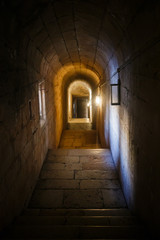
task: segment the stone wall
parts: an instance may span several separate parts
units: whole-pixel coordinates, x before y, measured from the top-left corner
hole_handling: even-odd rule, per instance
[[[5,25],[0,28],[4,30],[0,40],[1,67],[0,88],[0,174],[0,229],[12,220],[15,216],[19,215],[22,210],[27,204],[33,190],[43,162],[45,158],[48,148],[53,146],[53,110],[52,106],[53,98],[53,86],[52,79],[49,72],[41,71],[40,64],[43,58],[43,64],[47,65],[47,63],[41,52],[34,46],[33,42],[27,34],[20,34],[18,27],[14,26],[12,16],[8,20],[8,29],[4,29]],[[38,89],[38,85],[43,79],[45,87],[46,119],[43,125],[39,115]],[[4,17],[2,13],[1,17]]]
[[[138,56],[131,64],[121,71],[122,86],[121,90],[122,98],[121,107],[119,110],[120,136],[120,140],[119,142],[121,151],[120,156],[120,162],[119,169],[121,173],[124,190],[128,203],[148,224],[153,226],[158,229],[158,217],[160,213],[160,207],[155,208],[158,204],[160,197],[159,193],[157,190],[157,184],[160,183],[160,177],[157,170],[160,166],[159,162],[160,154],[158,150],[159,133],[158,133],[160,119],[159,96],[160,86],[159,71],[160,67],[158,54],[160,47],[159,43],[158,43],[145,51],[142,55]],[[130,83],[128,85],[128,79]],[[129,158],[130,162],[127,162]]]
[[[113,74],[120,66],[121,96],[121,102],[120,106],[110,106],[109,115],[109,124],[110,128],[109,133],[111,151],[120,176],[122,186],[129,208],[141,218],[147,225],[153,233],[158,232],[159,222],[160,206],[159,208],[160,194],[158,188],[160,181],[160,177],[158,170],[160,167],[159,161],[160,157],[160,153],[158,149],[159,135],[160,110],[159,105],[160,79],[160,59],[159,51],[160,47],[159,40],[159,24],[157,12],[158,6],[151,6],[148,3],[138,14],[128,29],[128,33],[132,38],[128,47],[128,51],[125,50],[128,45],[124,46],[124,41],[121,41],[119,51],[117,48],[117,57],[121,51],[125,54],[125,61],[119,61],[119,65],[115,63],[117,59],[112,58],[112,64],[115,68],[111,74],[110,83],[118,82],[118,74]]]

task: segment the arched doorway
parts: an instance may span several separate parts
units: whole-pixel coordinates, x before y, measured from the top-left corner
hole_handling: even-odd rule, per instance
[[[70,84],[68,88],[67,95],[68,93],[68,122],[70,125],[73,124],[81,124],[81,128],[86,126],[86,123],[91,124],[89,125],[91,129],[92,119],[92,89],[90,85],[85,81],[81,80],[76,80]]]

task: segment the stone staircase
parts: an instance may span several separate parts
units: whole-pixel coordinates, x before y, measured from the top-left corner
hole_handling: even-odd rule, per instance
[[[24,239],[28,240],[37,239],[41,240],[48,239],[122,239],[147,239],[143,226],[137,220],[128,210],[126,204],[118,179],[118,177],[111,156],[110,151],[106,149],[58,149],[56,150],[50,150],[42,168],[36,187],[27,209],[2,233],[0,239]]]
[[[101,148],[101,144],[99,143],[96,130],[79,130],[76,129],[72,130],[63,130],[60,142],[59,147],[65,149],[73,149],[77,148],[82,149],[94,149]]]

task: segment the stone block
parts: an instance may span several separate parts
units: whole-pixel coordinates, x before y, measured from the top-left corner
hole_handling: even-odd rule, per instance
[[[107,163],[106,161],[105,163],[101,162],[89,162],[87,163],[83,163],[82,165],[82,169],[85,170],[103,170],[108,169],[115,170],[115,166],[114,166],[113,162]]]
[[[43,166],[43,170],[82,170],[82,165],[79,163],[50,163],[46,162]]]
[[[58,208],[62,207],[63,199],[63,191],[59,190],[36,190],[33,195],[29,205],[29,207],[36,208]]]
[[[79,180],[56,180],[49,179],[45,180],[39,180],[37,184],[37,189],[61,189],[59,190],[64,189],[79,189]]]
[[[42,170],[40,177],[42,179],[73,179],[74,177],[74,171],[60,170]]]
[[[73,145],[74,141],[73,139],[64,139],[60,142],[60,146],[61,148],[64,147],[71,147]]]
[[[82,170],[82,166],[81,163],[72,163],[74,164],[70,163],[69,164],[65,164],[65,169],[68,170]]]
[[[57,156],[51,155],[53,156],[48,156],[47,161],[47,162],[62,163],[67,163],[65,164],[74,163],[78,163],[79,161],[79,156]]]
[[[123,208],[127,207],[125,199],[121,189],[105,189],[107,190],[102,190],[103,200],[104,198],[104,204],[105,208],[113,208],[111,207],[116,208]]]
[[[64,207],[67,208],[102,208],[103,206],[103,199],[102,194],[100,190],[73,190],[75,191],[69,190],[65,190],[64,193]]]
[[[113,163],[113,161],[110,155],[109,154],[106,156],[101,155],[103,156],[98,155],[100,156],[94,155],[84,156],[80,156],[80,162],[83,163],[105,163],[103,164],[108,163]]]
[[[89,179],[87,180],[92,179],[117,179],[117,172],[116,174],[115,170],[102,171],[96,170],[85,170],[81,171],[75,171],[75,179]]]
[[[120,185],[118,180],[112,179],[108,179],[104,180],[81,180],[80,183],[80,189],[106,189],[104,188],[111,189],[109,188],[114,189],[120,188]]]
[[[109,149],[69,149],[71,150],[66,150],[66,151],[68,155],[77,156],[82,156],[95,155],[93,156],[98,155],[102,155],[100,156],[105,155],[106,157],[109,153],[110,156],[110,152]]]

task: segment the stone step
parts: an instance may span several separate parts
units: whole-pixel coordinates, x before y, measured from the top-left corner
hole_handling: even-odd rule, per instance
[[[52,208],[56,209],[56,208],[60,209],[65,208],[87,209],[92,208],[90,209],[111,208],[124,208],[126,207],[126,203],[122,192],[121,189],[97,189],[75,190],[77,189],[69,190],[59,190],[45,189],[47,190],[36,189],[29,204],[30,209],[31,208]]]
[[[34,225],[30,226],[16,225],[8,231],[8,237],[12,236],[14,240],[14,238],[24,237],[25,235],[25,238],[58,238],[71,238],[69,239],[78,238],[82,239],[84,238],[88,239],[93,238],[97,239],[98,238],[114,238],[112,239],[119,238],[135,238],[140,237],[138,238],[144,237],[144,230],[142,227],[132,226],[77,226],[73,225],[67,226],[57,225],[52,226],[52,225],[45,226],[39,225],[41,226]]]
[[[58,163],[59,162],[55,163],[51,163],[45,162],[43,165],[42,170],[64,170],[62,171],[67,170],[82,170],[82,164],[80,163],[60,163],[62,162]]]
[[[50,170],[42,169],[40,176],[41,179],[64,179],[68,180],[69,179],[73,179],[88,180],[99,179],[103,180],[108,179],[117,179],[118,177],[117,173],[116,173],[115,169],[103,170],[85,170],[81,171],[75,170],[62,170],[52,169]]]
[[[135,217],[131,216],[31,216],[23,215],[25,216],[20,216],[15,222],[15,224],[22,225],[47,225],[91,225],[104,226],[108,226],[135,225],[137,224],[137,221]]]
[[[81,146],[80,144],[76,143],[74,144],[73,142],[73,146],[68,146],[70,144],[66,144],[67,146],[61,146],[60,144],[59,148],[62,149],[60,148],[65,149],[97,149],[101,148],[101,145],[99,144],[85,144]]]
[[[28,238],[24,237],[23,239],[22,237],[18,238],[16,236],[16,239],[21,240],[36,240],[34,239],[39,240],[45,240],[48,238],[30,238],[30,237]],[[108,238],[103,239],[105,238],[98,239],[100,238],[94,239],[96,238],[91,238],[85,239],[87,238],[82,238],[80,239],[87,240],[112,240],[114,239]],[[124,238],[118,239],[120,238],[115,238],[114,240],[136,240],[138,239],[128,238]],[[63,239],[67,240],[70,240],[70,237],[69,239],[67,238],[58,238],[58,240],[65,240]],[[13,238],[8,238],[9,237],[5,238],[1,238],[2,240],[4,239],[9,240],[13,240]],[[72,240],[78,240],[81,238],[72,238]],[[145,237],[144,240],[146,240],[146,239]],[[141,240],[143,239],[143,238],[141,238]],[[50,239],[49,237],[48,239]]]
[[[126,208],[122,208],[116,209],[118,208],[112,209],[52,209],[34,208],[28,208],[22,213],[25,215],[33,215],[37,216],[41,215],[50,216],[129,216],[131,215],[130,211]]]
[[[49,162],[45,161],[42,168],[44,170],[79,170],[103,170],[108,168],[111,169],[115,169],[114,162],[109,159],[106,158],[105,162],[100,159],[95,159],[93,160],[88,157],[84,157],[86,158],[82,158],[81,157],[80,162],[73,163],[75,162],[68,163],[68,162],[63,163],[60,161],[59,163],[57,159],[57,162]]]
[[[101,148],[102,149],[50,149],[48,152],[48,158],[50,158],[50,156],[92,156],[92,155],[96,156],[100,155],[103,156],[103,155],[107,156],[111,156],[110,150],[109,149],[105,149]]]
[[[73,189],[82,189],[80,190],[87,189],[120,189],[120,184],[118,180],[116,179],[108,179],[102,180],[104,179],[98,180],[82,180],[68,179],[67,181],[64,179],[59,180],[55,179],[39,179],[39,180],[37,183],[36,189],[57,189],[61,190],[61,189],[65,190]]]
[[[113,162],[111,155],[112,154],[104,155],[81,155],[83,156],[79,155],[73,156],[72,155],[68,156],[64,155],[60,155],[48,154],[48,156],[45,161],[45,163],[50,163],[57,164],[55,163],[62,164],[73,164],[80,163],[84,165],[82,166],[86,166],[83,164],[90,164],[89,168],[90,167],[93,165],[91,164],[96,165],[95,168],[97,169],[98,165],[102,164],[101,165],[102,169],[104,167],[108,167],[109,164],[114,165]]]
[[[64,164],[72,164],[79,163],[80,161],[80,160],[79,156],[62,156],[58,155],[60,156],[54,155],[48,155],[47,160],[46,158],[45,163],[56,163],[61,164],[59,163]]]

